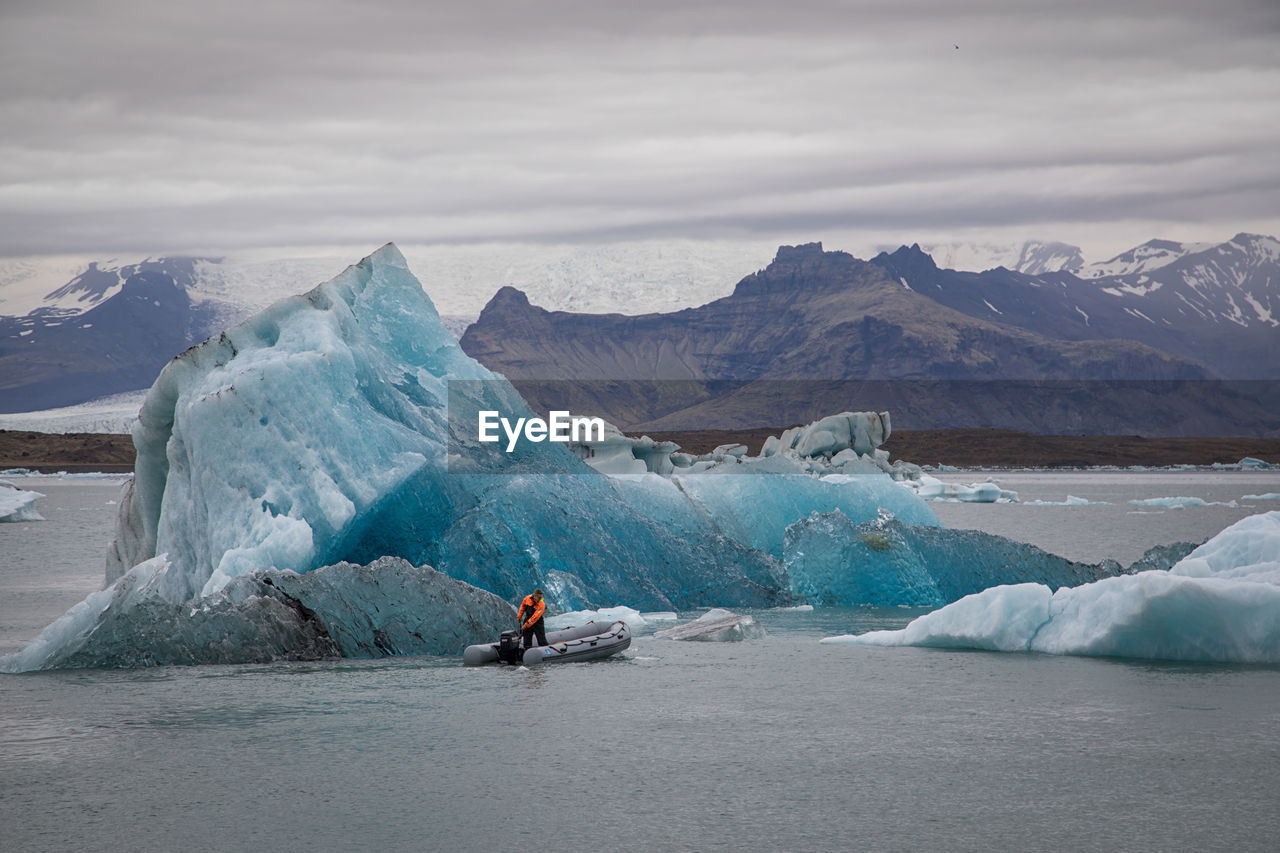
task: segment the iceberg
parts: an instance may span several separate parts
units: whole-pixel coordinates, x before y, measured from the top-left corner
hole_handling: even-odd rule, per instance
[[[1028,580],[1054,588],[1075,585],[1118,574],[1122,568],[1116,563],[1087,564],[1074,562],[1029,545],[979,531],[906,525],[887,511],[874,521],[857,523],[840,511],[814,514],[787,527],[784,561],[794,595],[820,606],[893,606],[938,607],[992,586]]]
[[[737,614],[723,608],[715,608],[692,621],[681,625],[659,631],[654,634],[654,638],[708,642],[736,642],[763,637],[767,632],[752,616]]]
[[[623,599],[653,609],[700,605],[706,597],[737,604],[778,604],[785,587],[777,561],[701,525],[686,523],[677,535],[635,510],[628,482],[598,475],[561,444],[525,443],[509,454],[478,441],[467,411],[495,410],[525,417],[532,414],[513,387],[462,352],[395,247],[388,246],[304,296],[286,299],[224,334],[185,353],[162,372],[141,410],[134,437],[138,452],[135,481],[123,504],[109,580],[160,552],[171,560],[161,590],[173,601],[215,593],[241,573],[271,566],[302,572],[343,560],[365,563],[387,554],[430,566],[509,599],[539,585],[549,572],[561,573],[576,599],[557,603],[569,607]],[[667,495],[669,516],[694,516],[687,497]]]
[[[806,426],[790,428],[779,436],[766,439],[761,456],[770,456],[780,452],[794,451],[798,456],[831,458],[845,450],[851,450],[860,455],[871,455],[891,434],[890,413],[844,412],[822,418]]]
[[[821,642],[872,645],[911,645],[1202,662],[1280,663],[1280,511],[1243,518],[1191,552],[1166,571],[1144,571],[1053,591],[1043,584],[1027,583],[990,588],[920,617],[901,630],[826,638]]]
[[[43,493],[19,489],[8,484],[0,484],[0,523],[9,522],[40,521],[44,520],[35,507],[36,500],[45,497]]]
[[[234,660],[236,652],[205,652],[208,643],[247,646],[249,657],[323,653],[327,641],[342,654],[373,654],[381,641],[402,649],[405,631],[378,628],[390,640],[344,643],[345,632],[327,625],[324,640],[304,624],[291,637],[270,639],[240,626],[243,606],[279,616],[286,631],[288,580],[271,580],[276,592],[235,599],[269,570],[306,577],[325,567],[342,564],[385,566],[384,556],[427,567],[508,602],[541,585],[560,609],[586,609],[621,600],[648,612],[718,606],[769,607],[794,603],[782,558],[785,526],[816,511],[839,509],[852,519],[874,518],[882,506],[912,524],[939,525],[931,509],[875,466],[823,477],[788,456],[747,463],[728,447],[714,465],[690,475],[649,472],[608,476],[588,466],[564,443],[528,441],[506,451],[476,434],[476,413],[493,411],[514,420],[534,415],[513,386],[463,353],[395,246],[389,245],[304,295],[285,299],[169,362],[147,394],[132,432],[138,459],[118,509],[117,531],[109,552],[105,586],[0,669]],[[337,572],[329,595],[339,625],[355,625],[362,607],[358,572]],[[423,649],[449,646],[454,633],[423,635]]]

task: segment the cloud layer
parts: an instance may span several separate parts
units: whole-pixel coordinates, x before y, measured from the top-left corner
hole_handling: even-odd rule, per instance
[[[1029,3],[1022,0],[883,2],[616,3],[494,0],[457,4],[406,2],[74,2],[14,0],[0,15],[0,254],[217,251],[273,246],[608,240],[661,237],[917,240],[999,235],[1043,236],[1117,250],[1149,236],[1221,240],[1240,230],[1280,233],[1280,52],[1280,7],[1268,0]]]

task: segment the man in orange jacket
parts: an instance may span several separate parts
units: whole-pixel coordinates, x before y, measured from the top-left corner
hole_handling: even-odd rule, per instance
[[[545,604],[542,590],[538,588],[524,598],[520,606],[517,614],[523,637],[523,644],[525,648],[533,647],[531,641],[535,634],[540,646],[547,646],[544,622]]]

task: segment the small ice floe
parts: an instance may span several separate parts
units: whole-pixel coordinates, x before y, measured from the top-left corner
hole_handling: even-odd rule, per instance
[[[44,519],[35,508],[35,501],[46,496],[38,492],[23,490],[6,484],[0,487],[0,522],[42,521]]]
[[[1212,467],[1223,469],[1254,470],[1267,470],[1276,467],[1269,463],[1263,460],[1252,457],[1246,457],[1234,464],[1216,464]]]
[[[1169,509],[1180,509],[1192,507],[1222,506],[1227,507],[1238,507],[1237,502],[1233,500],[1225,502],[1212,502],[1196,497],[1178,496],[1176,497],[1163,497],[1143,499],[1135,499],[1128,501],[1129,505],[1143,507],[1155,507]]]
[[[944,482],[928,475],[922,474],[918,479],[904,480],[900,484],[915,492],[919,497],[927,501],[947,502],[998,503],[1011,503],[1018,502],[1018,493],[1014,491],[1004,490],[993,480],[975,484],[965,484]]]
[[[1250,494],[1242,496],[1242,500],[1250,501],[1265,500],[1280,500],[1280,493],[1270,492],[1272,493],[1258,494]]]
[[[763,637],[766,633],[764,629],[752,616],[736,614],[728,610],[716,608],[709,611],[692,622],[659,631],[653,636],[666,639],[723,642],[730,642]]]
[[[1024,506],[1109,506],[1111,502],[1103,501],[1091,501],[1086,498],[1068,495],[1064,501],[1031,500],[1022,502]]]

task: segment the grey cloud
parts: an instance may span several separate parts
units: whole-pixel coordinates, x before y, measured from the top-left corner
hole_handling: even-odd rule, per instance
[[[1023,223],[1068,229],[1138,219],[1173,228],[1280,230],[1280,216],[1264,203],[1278,172],[1274,92],[1280,91],[1277,8],[1270,2],[943,2],[651,3],[543,2],[220,3],[212,8],[162,2],[74,3],[6,3],[0,22],[0,254],[359,243],[765,234],[834,227],[896,227],[911,241],[914,229],[1011,228]]]

